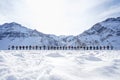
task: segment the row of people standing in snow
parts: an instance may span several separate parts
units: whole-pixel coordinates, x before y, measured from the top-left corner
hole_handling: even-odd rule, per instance
[[[26,46],[17,46],[11,45],[13,46],[9,46],[8,49],[9,50],[113,50],[113,46],[30,46],[32,45]]]

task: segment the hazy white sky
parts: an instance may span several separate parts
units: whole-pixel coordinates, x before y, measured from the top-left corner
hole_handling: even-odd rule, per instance
[[[98,22],[103,20],[109,17],[115,17],[120,16],[120,0],[0,0],[0,24],[2,24],[8,22],[16,22],[21,24],[27,27],[32,29],[36,29],[41,32],[49,34],[62,35],[77,35],[88,29],[93,25]]]

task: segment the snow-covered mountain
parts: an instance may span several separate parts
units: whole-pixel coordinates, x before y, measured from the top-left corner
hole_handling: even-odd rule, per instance
[[[81,42],[85,44],[86,45],[109,45],[114,46],[114,49],[120,49],[120,17],[116,18],[109,18],[102,22],[95,24],[92,28],[77,36]]]
[[[39,32],[36,30],[29,29],[19,24],[14,22],[10,23],[6,23],[2,25],[0,25],[0,49],[8,49],[8,46],[11,45],[29,45],[50,46],[92,46],[99,46],[97,45],[104,46],[113,46],[115,50],[116,49],[120,49],[120,17],[116,18],[110,18],[105,20],[105,21],[95,24],[93,27],[79,35],[75,36],[57,36],[49,34],[46,34]]]
[[[14,22],[12,23],[6,23],[0,26],[0,42],[1,46],[0,44],[0,49],[7,49],[9,45],[47,45],[45,46],[52,45],[50,46],[54,45],[52,46],[57,45],[55,46],[60,45],[59,42],[54,39],[54,37],[57,37],[53,35],[50,35],[52,36],[45,34],[44,34],[40,32],[39,32],[36,30],[32,30],[22,26],[21,25]]]

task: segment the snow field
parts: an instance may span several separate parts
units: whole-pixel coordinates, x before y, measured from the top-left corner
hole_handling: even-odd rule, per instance
[[[120,51],[56,51],[58,50],[54,51],[9,51],[5,50],[7,51],[0,51],[0,80],[91,80],[120,80]]]

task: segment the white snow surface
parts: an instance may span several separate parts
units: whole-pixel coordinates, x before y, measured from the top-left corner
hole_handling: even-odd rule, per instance
[[[7,51],[0,51],[0,80],[120,80],[120,51],[9,51],[5,50]]]

